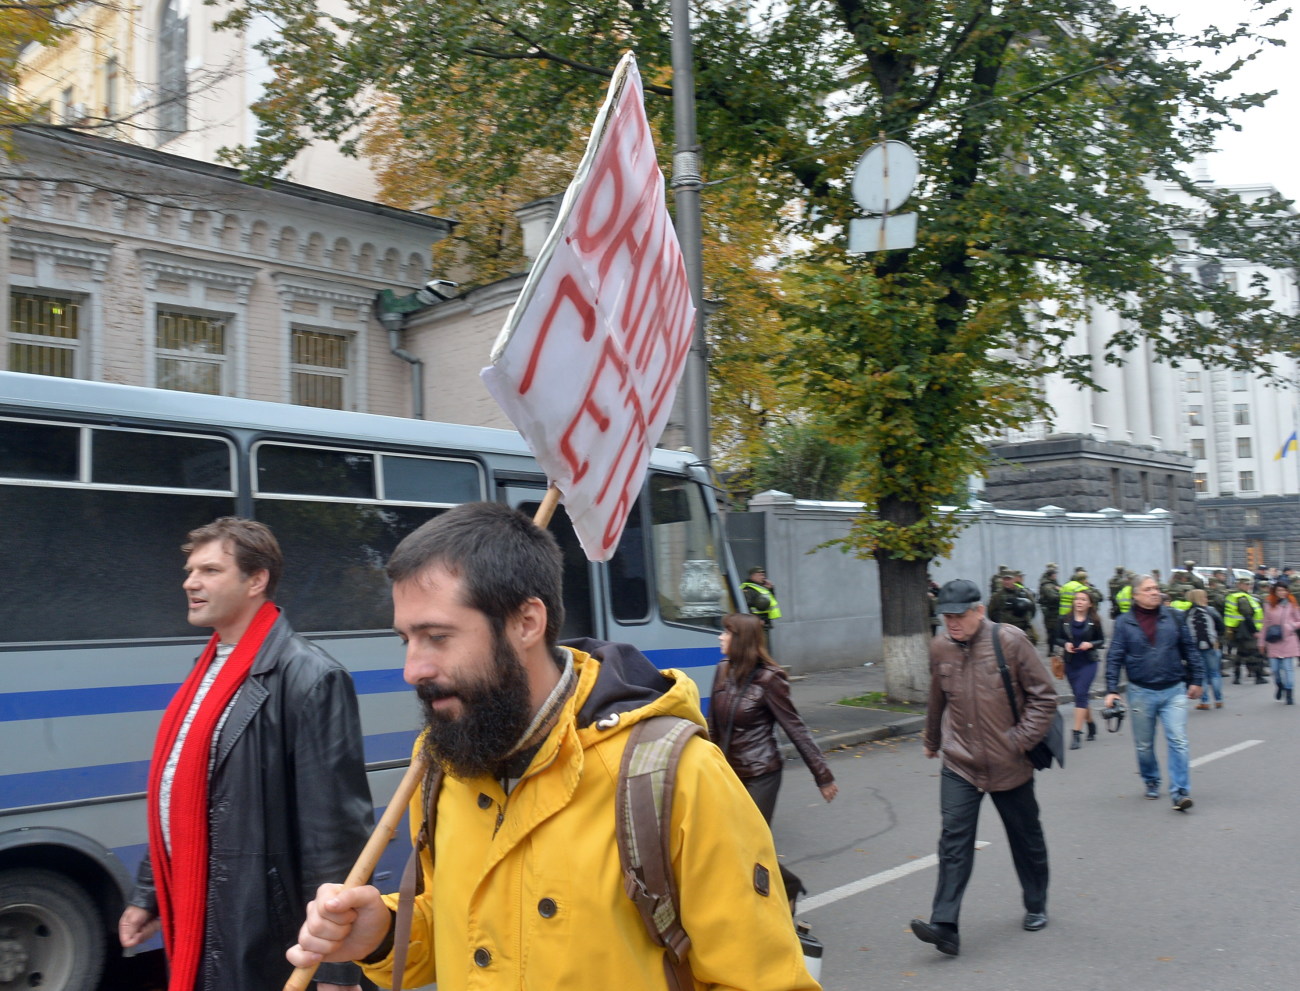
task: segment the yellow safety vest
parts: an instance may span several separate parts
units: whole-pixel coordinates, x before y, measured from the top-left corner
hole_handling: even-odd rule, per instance
[[[1060,607],[1059,614],[1063,616],[1072,611],[1073,596],[1079,592],[1086,592],[1090,588],[1085,583],[1072,580],[1061,587],[1060,596]]]
[[[768,609],[751,609],[752,614],[771,620],[779,619],[782,615],[776,598],[773,592],[769,589],[756,583],[746,582],[740,587],[753,589],[768,598],[769,604]]]
[[[1132,585],[1125,585],[1116,595],[1116,601],[1118,609],[1121,614],[1128,612],[1131,608],[1132,602]]]

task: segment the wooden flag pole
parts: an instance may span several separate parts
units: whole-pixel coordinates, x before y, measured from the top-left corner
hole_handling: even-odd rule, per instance
[[[343,884],[344,889],[353,888],[367,883],[386,847],[395,835],[402,816],[424,775],[426,764],[424,753],[421,749],[416,754],[399,784],[381,818]],[[296,968],[284,986],[284,991],[306,991],[317,969],[317,965]]]
[[[543,529],[547,527],[559,503],[560,495],[559,489],[552,483],[548,488],[544,498],[537,510],[533,520],[535,524]]]
[[[344,889],[357,887],[368,882],[385,848],[395,835],[402,816],[425,774],[426,760],[422,749],[413,759],[384,813],[343,884]],[[534,516],[534,523],[543,529],[548,525],[559,503],[560,491],[553,483],[548,489]],[[284,991],[306,991],[317,969],[317,965],[296,968],[284,986]]]

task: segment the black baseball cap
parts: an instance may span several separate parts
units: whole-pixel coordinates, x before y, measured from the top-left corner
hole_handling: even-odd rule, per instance
[[[954,579],[944,584],[938,593],[936,605],[937,612],[941,614],[961,614],[980,604],[981,594],[978,586],[970,580],[962,579]]]

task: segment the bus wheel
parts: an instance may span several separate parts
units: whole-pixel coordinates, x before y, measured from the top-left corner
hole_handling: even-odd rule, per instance
[[[94,903],[88,894],[61,874],[46,870],[25,868],[0,871],[0,989],[41,987],[47,991],[94,991],[105,961],[105,939]]]

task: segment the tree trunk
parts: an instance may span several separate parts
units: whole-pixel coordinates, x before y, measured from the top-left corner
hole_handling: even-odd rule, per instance
[[[886,695],[893,702],[925,702],[928,697],[930,677],[929,663],[930,617],[927,593],[928,560],[902,560],[877,554],[882,614],[882,643],[885,667]],[[920,506],[895,499],[885,499],[878,510],[882,518],[898,523],[911,523],[920,517]]]

